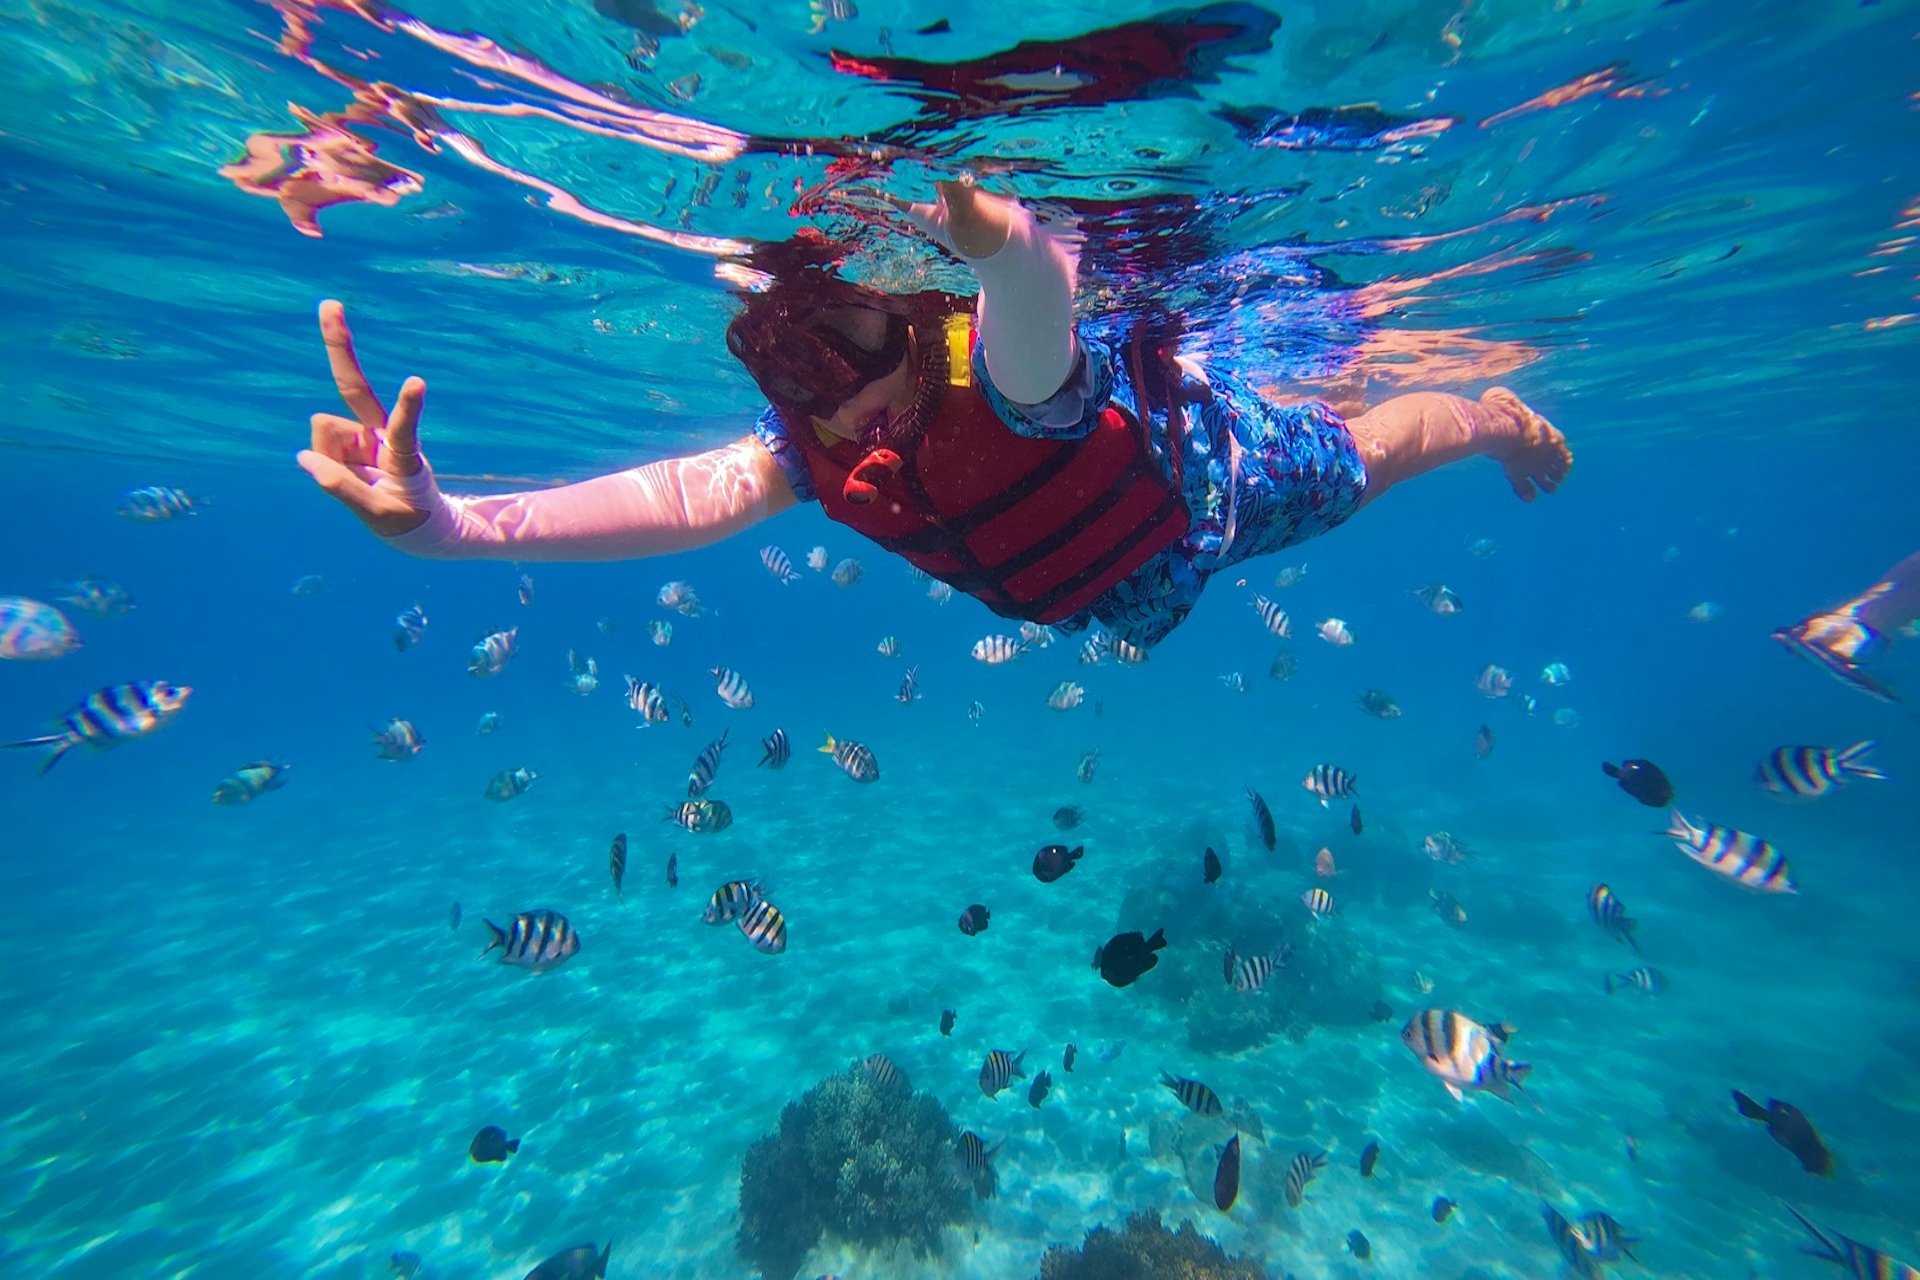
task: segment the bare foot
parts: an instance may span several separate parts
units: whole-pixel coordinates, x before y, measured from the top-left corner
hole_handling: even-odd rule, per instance
[[[1531,502],[1542,492],[1552,494],[1565,481],[1573,462],[1573,456],[1561,432],[1505,387],[1494,387],[1480,396],[1480,403],[1509,417],[1515,425],[1511,435],[1493,445],[1488,452],[1501,465],[1514,492],[1521,500]]]

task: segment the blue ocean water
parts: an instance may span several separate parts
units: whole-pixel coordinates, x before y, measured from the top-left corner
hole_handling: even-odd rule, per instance
[[[1268,38],[1087,101],[1047,83],[1013,107],[867,78],[824,55],[982,65],[1026,40],[1053,45],[1064,75],[1104,28],[1197,18],[1151,5],[995,7],[337,4],[5,5],[0,378],[0,593],[50,600],[88,574],[124,583],[139,607],[120,619],[71,614],[85,646],[52,662],[0,662],[0,737],[28,738],[98,687],[159,678],[194,687],[189,707],[155,736],[36,775],[34,752],[0,758],[8,961],[0,968],[0,1259],[9,1275],[384,1276],[402,1251],[435,1277],[518,1276],[569,1244],[615,1241],[609,1276],[737,1277],[741,1161],[810,1086],[876,1051],[992,1144],[1000,1187],[928,1257],[823,1238],[799,1276],[1030,1278],[1046,1250],[1150,1208],[1282,1276],[1541,1277],[1568,1271],[1540,1213],[1611,1212],[1656,1276],[1836,1276],[1780,1204],[1910,1263],[1920,1256],[1920,899],[1912,705],[1873,702],[1786,655],[1771,630],[1858,594],[1915,547],[1913,4],[1384,4],[1231,9]],[[1561,494],[1522,506],[1484,461],[1424,476],[1330,535],[1215,580],[1197,612],[1139,668],[1080,667],[1074,637],[989,669],[968,650],[1006,624],[963,596],[937,606],[897,560],[805,508],[719,546],[651,562],[523,565],[413,561],[378,544],[293,467],[311,413],[338,409],[312,318],[321,297],[344,299],[376,388],[427,377],[426,445],[453,491],[574,479],[738,437],[758,406],[718,339],[733,305],[709,248],[847,222],[813,193],[873,181],[917,198],[956,170],[1082,222],[1085,314],[1146,305],[1187,313],[1198,346],[1285,393],[1360,398],[1509,383],[1568,433],[1578,464]],[[1684,858],[1598,765],[1631,756],[1660,762],[1688,813],[1766,836],[1792,860],[1797,896],[1751,896]],[[1525,1095],[1455,1102],[1398,1041],[1404,1019],[1428,1005],[1513,1024]],[[1868,740],[1889,776],[1798,807],[1773,804],[1750,774],[1773,747]],[[482,924],[544,905],[579,928],[582,953],[540,977],[480,959]],[[698,920],[716,885],[762,875],[792,930],[778,957]],[[729,831],[695,836],[661,821],[697,751],[725,728]],[[705,159],[584,127],[583,95],[738,140],[739,154]],[[316,238],[244,181],[289,183],[328,153],[381,194],[321,209]],[[1837,1158],[1819,1178],[1733,1110],[1730,1089],[1802,1108]],[[963,270],[889,231],[857,263],[875,282],[966,287]],[[1170,940],[1158,970],[1115,990],[1087,962],[1111,934],[1160,927]],[[1249,998],[1220,983],[1220,951],[1295,944],[1286,981]],[[862,559],[855,587],[771,579],[758,548]],[[208,497],[199,515],[151,525],[113,515],[124,490],[158,483]],[[694,719],[640,730],[618,694],[626,671],[685,695]],[[222,776],[262,757],[291,763],[290,784],[240,809],[207,803]],[[1053,1071],[1043,1106],[975,1083],[994,1047]],[[1364,831],[1299,785],[1323,761],[1359,776]],[[1279,682],[1251,591],[1293,613],[1298,674]],[[1600,880],[1639,918],[1640,960],[1586,919]],[[858,787],[815,750],[825,732],[871,745],[883,777]],[[517,625],[522,653],[494,680],[466,674],[469,645]],[[1213,1207],[1214,1151],[1238,1130],[1246,1172],[1233,1210]],[[1183,1112],[1159,1071],[1207,1081],[1237,1126]],[[368,730],[401,715],[427,740],[407,764],[376,760]],[[1065,837],[1087,848],[1072,875],[1037,884],[1033,851]],[[504,1165],[474,1165],[465,1145],[487,1123],[523,1140]],[[1281,1185],[1295,1153],[1327,1150],[1329,1164],[1292,1209]],[[749,677],[756,706],[733,712],[710,692],[715,665]],[[540,780],[506,805],[482,798],[489,777],[524,764]],[[1644,961],[1670,989],[1607,995],[1602,980]],[[686,618],[654,603],[665,581],[692,582],[709,612]],[[1873,668],[1900,690],[1920,688],[1907,637]],[[596,658],[603,685],[583,699],[565,687],[568,649]],[[394,651],[393,615],[417,602],[431,620],[417,648]],[[221,176],[267,135],[280,176]],[[1473,687],[1488,662],[1513,672],[1516,696],[1493,702]],[[1467,610],[1436,617],[1409,593],[1441,581]],[[1057,714],[1042,699],[1063,678],[1088,686],[1088,705]],[[1245,788],[1273,806],[1277,851],[1255,838]],[[796,751],[781,773],[752,766],[776,726]],[[1342,911],[1310,924],[1299,895],[1320,883]],[[1420,852],[1442,830],[1471,850],[1457,867]],[[607,846],[630,838],[624,899],[608,881]],[[1356,103],[1428,129],[1394,141]],[[1354,706],[1373,687],[1404,709],[1383,722]],[[1333,615],[1357,637],[1336,650],[1309,633]],[[1464,906],[1457,929],[1428,909],[1432,889]],[[925,697],[904,708],[892,695],[913,663]],[[979,937],[954,928],[973,902],[994,913]],[[1049,815],[1071,803],[1088,819],[1062,838]]]

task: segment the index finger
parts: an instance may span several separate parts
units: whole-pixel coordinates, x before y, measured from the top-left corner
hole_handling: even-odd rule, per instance
[[[387,414],[371,387],[358,362],[342,304],[329,298],[321,303],[319,311],[320,325],[331,371],[342,400],[362,425],[371,431],[385,426]]]

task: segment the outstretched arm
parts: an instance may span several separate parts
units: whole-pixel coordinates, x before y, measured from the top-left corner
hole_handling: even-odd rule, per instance
[[[1018,404],[1039,404],[1053,398],[1073,372],[1078,356],[1071,311],[1077,278],[1077,258],[1070,243],[1042,225],[1015,199],[988,194],[967,182],[937,182],[938,198],[930,204],[896,203],[920,229],[964,259],[982,284],[978,316],[980,342],[989,374],[1002,394]]]
[[[424,557],[542,560],[606,560],[652,556],[699,547],[724,538],[794,504],[795,497],[768,450],[752,437],[691,457],[667,460],[551,490],[467,498],[442,495],[418,445],[418,421],[424,402],[425,382],[409,377],[391,414],[384,410],[361,371],[340,303],[327,301],[320,308],[321,327],[337,386],[354,418],[318,413],[312,419],[312,445],[298,460],[318,484],[397,548]]]
[[[1572,455],[1561,433],[1506,388],[1492,388],[1478,402],[1443,393],[1416,393],[1395,397],[1347,421],[1368,472],[1363,507],[1395,484],[1467,457],[1488,456],[1500,463],[1515,494],[1529,503],[1541,492],[1553,493],[1565,479],[1572,465]]]

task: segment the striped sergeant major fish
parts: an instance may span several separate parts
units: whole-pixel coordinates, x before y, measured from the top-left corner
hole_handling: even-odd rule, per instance
[[[971,726],[977,728],[980,724],[984,715],[983,705],[977,700],[971,700],[967,709],[966,715]]]
[[[1306,891],[1302,896],[1302,902],[1315,920],[1323,920],[1337,911],[1337,907],[1330,893],[1322,887],[1316,886]]]
[[[1401,1040],[1426,1070],[1438,1078],[1456,1100],[1464,1101],[1464,1090],[1484,1091],[1511,1102],[1510,1089],[1520,1087],[1532,1068],[1530,1064],[1509,1060],[1489,1029],[1455,1010],[1429,1009],[1416,1013],[1402,1028]]]
[[[1444,616],[1455,615],[1464,611],[1464,605],[1460,597],[1446,585],[1436,583],[1422,586],[1413,590],[1411,594],[1433,613]]]
[[[590,656],[582,660],[575,650],[569,649],[567,654],[569,670],[566,687],[578,696],[590,696],[599,686],[597,661]]]
[[[531,575],[523,572],[518,575],[516,582],[517,597],[520,604],[523,608],[531,608],[535,598],[535,584]]]
[[[1221,1103],[1213,1090],[1202,1082],[1188,1078],[1174,1076],[1162,1070],[1159,1083],[1170,1090],[1188,1110],[1202,1116],[1220,1115],[1222,1109]]]
[[[699,752],[690,771],[687,787],[688,799],[695,799],[703,795],[711,785],[717,772],[728,740],[730,730],[723,730],[722,735],[709,743]]]
[[[1904,1264],[1885,1253],[1836,1232],[1824,1231],[1796,1209],[1783,1201],[1782,1205],[1814,1238],[1820,1247],[1804,1250],[1810,1255],[1836,1264],[1860,1280],[1920,1280],[1920,1269]]]
[[[1639,1243],[1639,1239],[1627,1236],[1621,1224],[1610,1215],[1601,1211],[1585,1214],[1572,1228],[1574,1237],[1598,1262],[1614,1262],[1623,1257],[1638,1262],[1632,1248]]]
[[[731,827],[733,819],[730,807],[724,800],[704,798],[696,800],[688,800],[677,806],[670,806],[665,818],[693,834],[717,833]]]
[[[1110,639],[1103,633],[1095,630],[1083,641],[1078,652],[1078,661],[1080,665],[1091,666],[1098,666],[1109,653]]]
[[[1023,620],[1018,629],[1020,639],[1030,646],[1044,649],[1051,646],[1058,637],[1054,628],[1050,625]]]
[[[668,691],[664,695],[672,710],[679,716],[683,727],[692,727],[694,720],[690,707],[679,694]]]
[[[558,967],[581,950],[581,938],[562,914],[543,908],[517,914],[505,929],[483,919],[491,938],[481,954],[482,958],[497,948],[503,952],[499,963],[518,966],[536,973],[543,973]]]
[[[729,708],[736,710],[750,710],[754,704],[753,694],[746,680],[739,673],[724,667],[709,668],[708,673],[716,680],[716,693]]]
[[[1254,819],[1262,844],[1271,853],[1277,846],[1275,823],[1269,808],[1261,795],[1249,786],[1246,791],[1251,806]]]
[[[45,661],[67,655],[83,647],[83,641],[65,614],[53,606],[27,597],[0,596],[0,660]]]
[[[1596,924],[1618,941],[1628,944],[1638,953],[1639,949],[1634,936],[1638,922],[1626,915],[1626,908],[1605,883],[1595,884],[1586,897],[1590,915]]]
[[[882,637],[876,646],[876,651],[881,657],[892,658],[899,656],[902,648],[901,643],[897,636],[889,634]]]
[[[1025,1078],[1027,1073],[1023,1069],[1024,1050],[1017,1053],[997,1049],[990,1051],[983,1062],[978,1078],[981,1091],[991,1099],[1000,1091],[1007,1088],[1012,1078]]]
[[[489,634],[474,645],[470,652],[468,668],[469,675],[476,678],[488,678],[500,674],[518,653],[517,644],[518,627],[505,630]]]
[[[230,774],[217,785],[212,797],[213,803],[224,805],[244,805],[266,792],[280,789],[285,785],[291,766],[264,760],[246,765]]]
[[[763,898],[750,905],[738,921],[739,930],[762,954],[780,954],[786,950],[788,937],[786,918],[782,912],[769,901]]]
[[[1830,611],[1818,613],[1774,632],[1771,637],[1796,653],[1818,664],[1837,680],[1879,700],[1894,704],[1902,701],[1894,691],[1861,668],[1884,653],[1889,644],[1888,637],[1909,627],[1920,614],[1920,553],[1914,553],[1895,565],[1864,593]]]
[[[768,573],[783,586],[790,585],[799,580],[801,575],[797,572],[784,550],[776,545],[769,545],[760,549],[759,556],[761,562]]]
[[[205,498],[197,498],[176,487],[155,485],[129,489],[122,494],[115,513],[125,518],[145,522],[167,521],[186,516],[195,516],[206,503]]]
[[[1656,995],[1665,991],[1669,983],[1662,971],[1646,966],[1640,966],[1624,974],[1608,974],[1604,984],[1607,995],[1612,995],[1617,988],[1631,987],[1647,995]]]
[[[994,1199],[997,1187],[996,1175],[991,1160],[1000,1148],[998,1144],[989,1149],[980,1137],[970,1130],[963,1131],[956,1144],[955,1160],[961,1171],[971,1180],[976,1198],[983,1200]]]
[[[618,899],[624,900],[622,885],[627,864],[628,848],[628,840],[625,832],[616,833],[611,845],[609,856],[609,868],[612,881]]]
[[[1599,1260],[1587,1249],[1570,1222],[1551,1205],[1542,1203],[1543,1218],[1550,1237],[1563,1256],[1572,1272],[1583,1280],[1604,1280],[1604,1270]]]
[[[429,620],[423,609],[416,603],[396,615],[392,640],[397,651],[404,652],[421,642]]]
[[[762,740],[763,756],[756,767],[764,765],[776,770],[783,769],[791,757],[791,748],[789,740],[783,729],[776,728],[773,733]]]
[[[1743,886],[1765,892],[1797,894],[1786,859],[1769,842],[1750,834],[1708,822],[1698,826],[1691,823],[1676,809],[1671,812],[1671,825],[1666,831],[1653,833],[1672,839],[1683,853],[1714,872]]]
[[[1299,1152],[1289,1164],[1284,1185],[1287,1202],[1290,1208],[1298,1208],[1304,1197],[1306,1187],[1326,1164],[1326,1152]]]
[[[81,746],[99,752],[150,734],[166,726],[184,706],[193,689],[189,686],[175,686],[163,680],[119,684],[97,690],[61,718],[59,731],[5,744],[9,748],[44,747],[48,752],[38,772],[43,775],[52,769],[68,751]]]
[[[910,1089],[906,1076],[884,1053],[875,1052],[863,1060],[861,1064],[874,1086],[884,1091],[905,1091]]]
[[[378,749],[378,757],[389,761],[402,762],[416,758],[424,746],[424,737],[411,722],[401,718],[392,718],[384,728],[373,731],[373,740]]]
[[[1262,955],[1238,956],[1229,945],[1223,957],[1223,972],[1225,980],[1237,992],[1245,994],[1260,991],[1273,973],[1285,967],[1292,953],[1291,944],[1282,943],[1271,951]]]
[[[897,701],[903,705],[910,706],[914,701],[922,696],[917,681],[917,665],[907,669],[895,696]]]
[[[1137,666],[1147,662],[1149,656],[1147,650],[1119,637],[1110,637],[1108,645],[1108,650],[1118,666],[1130,667]]]
[[[88,577],[63,585],[60,601],[72,605],[81,612],[96,618],[120,618],[138,607],[125,586],[110,580]]]
[[[834,585],[842,589],[849,589],[860,580],[864,573],[864,567],[857,558],[845,558],[836,564],[829,576]]]
[[[999,665],[1016,660],[1027,652],[1029,645],[1024,641],[1002,634],[994,634],[983,638],[975,643],[970,652],[974,659],[988,665]]]
[[[1844,749],[1808,746],[1781,747],[1774,750],[1755,767],[1754,783],[1781,800],[1814,799],[1827,795],[1854,779],[1886,780],[1887,774],[1867,762],[1866,757],[1878,745],[1872,741],[1863,741]]]
[[[763,882],[756,879],[742,879],[727,882],[714,891],[702,915],[703,922],[709,925],[719,925],[741,918],[750,907],[762,898],[764,891]]]
[[[870,783],[878,780],[880,773],[875,755],[867,746],[852,740],[836,740],[829,732],[824,745],[817,751],[830,755],[835,763],[856,783]]]
[[[1289,616],[1278,603],[1263,595],[1256,593],[1249,602],[1259,617],[1264,628],[1275,637],[1282,640],[1291,639],[1293,634]]]
[[[667,722],[670,718],[670,712],[659,688],[626,674],[627,693],[625,699],[628,705],[642,717],[643,727],[652,722]]]
[[[1302,786],[1311,793],[1317,796],[1323,808],[1330,808],[1330,801],[1335,798],[1347,799],[1357,797],[1357,778],[1339,767],[1329,764],[1315,765],[1302,782]]]
[[[1056,711],[1068,711],[1077,708],[1083,704],[1086,692],[1085,688],[1074,681],[1064,680],[1059,682],[1047,696],[1045,702],[1048,707]]]

